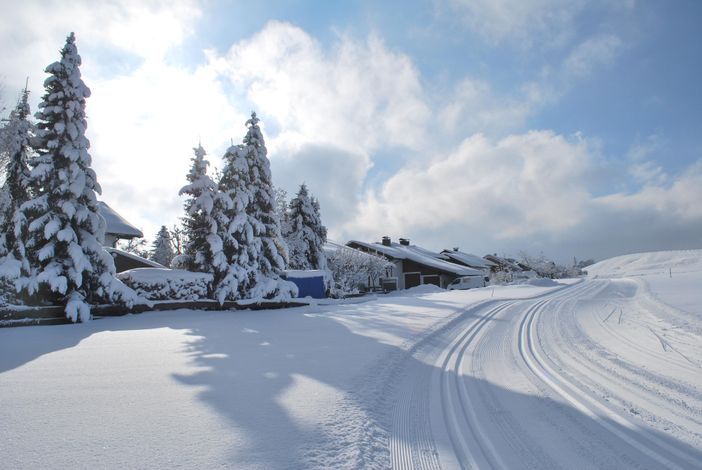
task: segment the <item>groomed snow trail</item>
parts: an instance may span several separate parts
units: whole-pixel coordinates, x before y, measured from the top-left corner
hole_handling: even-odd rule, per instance
[[[694,329],[680,329],[674,315],[665,316],[670,307],[656,304],[638,282],[623,279],[615,280],[587,280],[532,299],[489,301],[471,307],[420,341],[413,349],[397,388],[390,440],[392,468],[702,468],[702,364],[702,341],[695,341]]]

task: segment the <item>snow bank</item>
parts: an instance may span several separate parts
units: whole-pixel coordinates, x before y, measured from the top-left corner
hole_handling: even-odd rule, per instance
[[[117,274],[117,277],[125,284],[133,289],[140,295],[150,300],[195,300],[208,298],[208,286],[212,280],[212,275],[208,273],[201,273],[182,270],[174,270],[163,268],[137,268]]]
[[[445,292],[447,290],[433,284],[424,284],[418,286],[399,291],[394,292],[393,295],[402,295],[413,294],[411,295],[420,294],[432,294],[436,293]]]
[[[523,283],[528,285],[542,287],[554,287],[562,285],[550,278],[538,278],[536,279],[530,279]]]

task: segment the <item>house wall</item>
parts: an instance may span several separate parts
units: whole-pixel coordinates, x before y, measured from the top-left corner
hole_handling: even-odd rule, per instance
[[[440,280],[440,287],[444,288],[458,276],[441,271],[415,262],[411,260],[403,260],[403,273],[412,272],[419,272],[421,276],[434,275],[438,275]]]
[[[115,247],[118,239],[115,235],[106,233],[104,239],[104,246],[111,247]]]
[[[392,279],[396,280],[398,290],[404,289],[404,277],[402,274],[403,264],[402,260],[390,260],[393,266],[391,271],[388,276],[384,276],[380,278],[381,287],[383,283],[383,279],[391,280]]]

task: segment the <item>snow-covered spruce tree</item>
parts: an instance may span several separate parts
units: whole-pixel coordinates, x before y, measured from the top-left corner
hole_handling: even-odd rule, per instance
[[[321,217],[321,211],[320,204],[317,198],[311,195],[311,200],[314,211],[315,217],[318,222],[316,229],[317,235],[323,240],[323,244],[327,242],[327,228],[322,224]]]
[[[96,196],[101,190],[91,166],[91,158],[88,152],[89,142],[86,137],[85,100],[91,93],[82,81],[80,71],[81,60],[75,44],[75,36],[71,32],[61,52],[61,60],[48,66],[46,70],[50,75],[44,82],[46,92],[36,114],[38,133],[35,157],[29,162],[32,168],[28,181],[33,198],[22,205],[21,210],[28,233],[26,247],[32,273],[19,281],[29,294],[45,294],[65,303],[65,313],[73,322],[90,320],[90,304],[101,302],[119,302],[130,306],[139,300],[137,294],[116,279],[113,257],[103,248],[105,220],[98,212]]]
[[[218,230],[226,260],[226,269],[214,274],[214,296],[221,304],[225,300],[236,300],[247,296],[255,281],[257,255],[254,229],[247,211],[252,199],[251,181],[246,148],[240,145],[229,147],[224,156],[224,165],[219,179],[216,205],[219,218]]]
[[[291,269],[327,269],[326,257],[323,248],[326,238],[326,228],[322,225],[319,212],[319,206],[309,194],[306,184],[302,184],[296,196],[290,201],[289,216],[290,230],[287,240],[289,251],[289,265]]]
[[[191,169],[186,177],[189,184],[180,189],[179,194],[189,196],[184,205],[186,214],[183,219],[184,233],[187,240],[184,247],[185,265],[193,271],[213,273],[217,270],[226,269],[227,261],[222,251],[222,242],[219,232],[219,225],[213,214],[215,210],[215,201],[217,197],[217,185],[207,174],[208,161],[204,158],[206,153],[200,144],[194,151]]]
[[[170,237],[170,233],[166,227],[167,226],[162,226],[157,234],[152,246],[150,259],[166,267],[170,267],[171,262],[175,255]]]
[[[26,227],[22,222],[22,214],[19,209],[29,198],[27,190],[28,186],[29,170],[27,162],[31,154],[30,140],[34,133],[33,125],[29,120],[30,110],[28,102],[29,91],[25,89],[19,102],[15,109],[11,112],[9,120],[4,129],[5,148],[7,159],[5,181],[0,191],[0,277],[15,280],[21,276],[29,274],[29,266],[26,256],[24,243]]]
[[[292,283],[281,279],[280,275],[285,268],[285,261],[287,257],[287,247],[281,235],[279,220],[277,215],[270,168],[270,163],[267,157],[267,151],[256,114],[253,112],[250,119],[246,123],[248,130],[243,140],[243,148],[246,152],[252,191],[247,211],[253,228],[255,237],[254,241],[257,271],[255,272],[254,287],[249,293],[249,297],[257,299],[269,298],[288,299],[297,296],[297,287]]]
[[[282,234],[284,232],[283,227],[283,222],[288,219],[288,192],[282,188],[276,188],[274,185],[273,190],[273,197],[275,200],[275,212],[278,217],[278,222],[280,225],[280,230]]]

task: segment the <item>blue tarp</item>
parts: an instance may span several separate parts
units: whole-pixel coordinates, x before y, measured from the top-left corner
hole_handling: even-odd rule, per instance
[[[321,271],[288,271],[285,276],[287,280],[293,282],[299,289],[298,298],[309,297],[321,299],[326,297],[325,290],[324,273]]]

